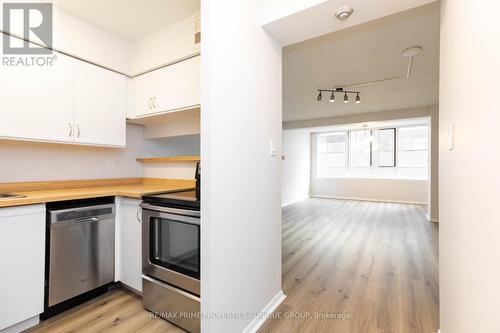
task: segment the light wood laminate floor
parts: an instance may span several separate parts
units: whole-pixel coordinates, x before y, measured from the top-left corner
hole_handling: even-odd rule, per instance
[[[426,222],[425,207],[416,205],[339,200],[312,198],[287,207],[283,211],[282,247],[283,290],[287,297],[274,314],[259,331],[260,333],[273,332],[384,333],[435,333],[439,327],[438,258],[438,224]],[[342,319],[312,319],[316,313],[336,317]],[[283,317],[307,316],[311,317],[295,319]]]
[[[432,333],[438,329],[438,229],[436,224],[426,222],[424,207],[415,205],[320,199],[309,199],[285,208],[283,214],[282,246],[283,250],[283,289],[287,297],[274,314],[275,318],[268,319],[259,333],[276,332],[383,333]],[[143,309],[141,299],[128,291],[119,289],[48,320],[28,332],[33,333],[150,332],[167,333],[184,331],[161,319],[150,318],[149,312]],[[313,319],[315,313],[326,315],[343,315],[345,319]],[[287,316],[304,316],[310,314],[308,318],[283,318]]]
[[[27,332],[30,333],[95,333],[99,332],[120,333],[130,333],[134,332],[153,333],[185,333],[185,331],[175,326],[160,318],[151,318],[150,313],[143,309],[142,301],[140,297],[124,289],[117,289],[106,294],[96,299],[81,305],[75,308],[60,314],[43,322]]]

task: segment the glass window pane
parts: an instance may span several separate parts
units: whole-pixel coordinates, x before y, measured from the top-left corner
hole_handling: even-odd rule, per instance
[[[429,139],[428,126],[414,126],[412,127],[404,127],[399,129],[398,138],[399,147],[398,156],[398,167],[405,168],[428,168],[428,141]]]
[[[379,161],[378,165],[382,167],[395,167],[395,129],[382,129],[378,131],[378,139],[377,143],[378,155],[378,161]]]
[[[336,132],[334,133],[326,133],[318,135],[317,144],[317,172],[319,177],[325,177],[334,176],[339,168],[346,169],[347,153],[347,132]]]
[[[353,168],[370,167],[370,162],[371,158],[370,153],[371,134],[369,130],[357,130],[355,131],[351,131],[349,137],[350,142],[349,149],[350,149],[349,156],[349,166]]]

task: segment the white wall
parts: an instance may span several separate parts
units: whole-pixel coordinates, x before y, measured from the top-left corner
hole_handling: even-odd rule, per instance
[[[311,136],[310,132],[306,130],[283,130],[283,153],[284,159],[282,163],[282,207],[309,197],[310,179],[311,144],[310,140]]]
[[[486,0],[442,0],[440,58],[440,155],[440,208],[440,310],[441,333],[500,332],[499,300],[500,290],[500,227],[498,209],[500,201],[500,156],[498,152],[498,125],[500,121],[498,90],[498,80],[500,76],[500,26],[498,18],[500,3]],[[454,125],[454,148],[451,152],[447,148],[447,137],[449,126]]]
[[[131,55],[131,72],[137,74],[163,65],[190,55],[199,53],[199,46],[195,46],[194,41],[194,18],[196,15],[185,19],[138,40],[131,45],[132,52]]]
[[[280,196],[281,160],[281,49],[266,33],[259,24],[260,15],[267,2],[263,0],[245,1],[224,0],[216,1],[202,1],[202,102],[203,106],[201,136],[202,176],[201,309],[204,313],[249,313],[249,316],[234,319],[202,318],[202,331],[208,333],[231,333],[243,331],[253,320],[251,313],[261,311],[281,290],[281,200]],[[269,138],[277,139],[278,154],[272,158],[269,154]]]
[[[425,205],[427,204],[427,181],[417,180],[376,179],[329,178],[312,178],[311,183],[311,196],[316,197],[324,197],[344,199],[363,200],[391,202],[414,203]]]
[[[436,105],[431,107],[430,126],[430,130],[429,132],[431,145],[430,158],[429,178],[428,185],[428,193],[430,193],[427,198],[428,204],[427,210],[428,208],[427,219],[433,222],[439,222],[439,106]]]
[[[180,138],[173,140],[152,141],[143,139],[142,135],[143,127],[135,125],[127,125],[127,148],[123,149],[92,147],[81,146],[11,141],[0,141],[0,183],[5,182],[37,181],[52,180],[83,179],[133,177],[142,177],[145,173],[143,165],[135,160],[139,157],[181,155],[193,155],[199,148],[199,136]],[[162,170],[161,176],[165,178],[173,178],[180,173],[176,170],[170,172]],[[112,161],[113,169],[108,169],[108,161]],[[194,170],[192,172],[190,178],[194,178]]]
[[[155,116],[155,119],[147,122],[144,132],[145,138],[151,139],[162,138],[167,136],[169,137],[189,135],[197,135],[199,138],[200,130],[200,109],[198,108],[193,110],[188,111],[176,112],[165,114],[168,118],[165,120],[159,120]]]
[[[116,70],[121,72],[130,73],[131,53],[131,45],[126,41],[101,30],[86,23],[54,7],[53,10],[53,45],[54,49],[62,51]],[[0,1],[2,3],[11,1]]]
[[[128,75],[134,75],[163,65],[191,55],[199,53],[199,46],[195,48],[194,39],[194,15],[182,20],[134,42],[130,42],[110,34],[64,12],[54,6],[53,13],[53,48],[115,70]],[[0,0],[0,4],[9,1]],[[0,17],[0,30],[1,28],[2,17]]]
[[[151,178],[165,178],[190,179],[194,178],[196,169],[196,162],[170,162],[166,163],[148,163],[144,164],[144,177]],[[159,140],[162,144],[169,148],[168,156],[200,156],[200,135],[189,135],[187,136],[180,136]],[[146,133],[147,128],[143,129]]]
[[[429,117],[432,115],[432,111],[437,109],[436,105],[424,107],[382,111],[362,113],[357,113],[346,115],[336,116],[325,118],[317,118],[305,120],[291,121],[283,123],[283,128],[286,129],[312,128],[317,127],[331,126],[360,123],[397,120],[415,118]]]
[[[54,48],[93,62],[116,70],[123,73],[130,73],[131,53],[131,45],[126,41],[88,24],[61,11],[54,7]]]

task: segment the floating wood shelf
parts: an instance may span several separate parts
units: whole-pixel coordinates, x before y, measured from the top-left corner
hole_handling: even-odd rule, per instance
[[[144,163],[149,163],[170,162],[195,162],[200,161],[200,156],[177,156],[173,157],[161,157],[143,158],[139,158],[135,159],[139,162]]]

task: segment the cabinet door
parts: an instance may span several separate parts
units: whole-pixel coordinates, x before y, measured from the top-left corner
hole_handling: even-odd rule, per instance
[[[193,58],[165,67],[154,72],[153,95],[155,99],[154,104],[155,108],[154,112],[162,112],[169,111],[196,106],[200,104],[200,57],[198,56]]]
[[[151,73],[147,73],[139,76],[128,80],[127,85],[127,118],[134,118],[144,116],[149,114],[153,111],[152,100],[151,102],[152,94],[152,85],[153,79]]]
[[[80,62],[78,68],[75,87],[75,143],[90,145],[98,145],[124,147],[126,144],[126,77],[108,70],[82,62]]]
[[[45,232],[45,207],[41,205],[36,205],[16,208],[0,208],[0,269],[1,273],[0,284],[0,330],[38,315],[43,312],[44,288]]]
[[[12,66],[0,65],[0,137],[11,139],[58,142],[73,142],[73,137],[71,128],[73,124],[73,90],[74,78],[73,71],[76,61],[62,54],[54,53],[58,56],[54,61],[52,66]]]
[[[117,260],[119,268],[119,276],[122,283],[140,292],[142,291],[142,256],[141,221],[140,223],[141,215],[140,200],[124,198],[119,198],[119,227],[117,231],[118,247],[118,256]]]

